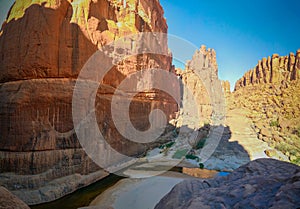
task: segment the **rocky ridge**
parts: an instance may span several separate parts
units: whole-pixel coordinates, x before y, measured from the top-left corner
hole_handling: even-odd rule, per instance
[[[226,177],[220,177],[209,180],[187,180],[178,184],[156,205],[155,209],[164,208],[244,208],[296,208],[300,207],[299,182],[300,167],[283,161],[290,161],[299,165],[299,128],[300,98],[298,72],[298,51],[296,57],[291,54],[285,57],[274,55],[272,59],[263,59],[256,68],[248,72],[236,83],[234,92],[230,93],[230,82],[222,81],[222,87],[226,97],[227,110],[225,123],[226,127],[219,145],[210,158],[203,164],[205,168],[223,170],[234,168],[233,172]],[[275,158],[281,160],[269,159],[262,159],[266,157]],[[210,140],[209,136],[205,139]]]
[[[58,198],[108,175],[108,173],[99,168],[86,154],[80,145],[73,126],[72,115],[72,98],[77,76],[85,63],[95,52],[106,44],[123,36],[143,32],[167,32],[167,26],[166,21],[163,17],[163,10],[157,0],[146,1],[142,0],[97,0],[71,1],[63,0],[57,1],[49,0],[25,1],[17,0],[12,7],[5,22],[2,27],[0,37],[0,95],[2,99],[0,103],[0,127],[1,131],[0,144],[1,185],[3,185],[27,203],[34,204],[50,201]],[[165,69],[170,72],[174,69],[171,64],[172,56],[168,54],[167,39],[161,50],[169,56],[144,54],[130,57],[114,66],[104,78],[98,90],[95,103],[97,123],[100,130],[111,146],[120,152],[130,156],[137,156],[142,154],[153,145],[149,144],[140,144],[125,140],[123,136],[117,132],[111,117],[111,103],[116,87],[129,75],[142,69],[155,68]],[[151,90],[147,92],[140,92],[134,97],[130,107],[130,114],[133,125],[140,130],[146,130],[149,125],[148,117],[151,110],[158,108],[163,109],[169,118],[173,118],[178,105],[165,94],[155,90]],[[116,95],[120,101],[128,100],[129,95]],[[115,47],[112,51],[117,53],[120,49]],[[119,159],[115,159],[115,163],[119,163]]]
[[[229,105],[229,109],[241,109],[241,111],[247,112],[247,117],[253,122],[253,128],[257,134],[258,138],[267,143],[272,148],[265,151],[269,157],[279,157],[277,151],[283,152],[288,160],[299,165],[300,163],[300,137],[300,126],[299,122],[300,118],[300,90],[299,69],[300,51],[298,50],[295,57],[293,53],[289,55],[280,57],[277,55],[273,55],[272,58],[264,59],[252,70],[247,72],[235,85],[235,90],[228,99]],[[262,69],[264,73],[264,77],[258,76]]]
[[[256,67],[246,72],[243,77],[236,82],[235,86],[235,90],[247,86],[257,84],[279,84],[283,82],[285,83],[290,81],[299,80],[300,78],[300,49],[295,53],[297,54],[291,53],[287,56],[280,56],[277,54],[273,54],[272,57],[264,58],[258,62]]]

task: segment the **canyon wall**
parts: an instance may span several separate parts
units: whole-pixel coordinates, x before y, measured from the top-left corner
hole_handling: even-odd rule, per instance
[[[56,199],[106,176],[107,172],[103,170],[90,159],[82,148],[76,135],[72,119],[72,99],[75,83],[81,69],[88,60],[98,49],[102,49],[105,45],[124,36],[141,32],[160,32],[167,33],[167,25],[163,15],[163,10],[158,0],[77,0],[73,1],[61,0],[41,0],[29,1],[17,0],[10,10],[6,20],[2,27],[0,35],[0,94],[1,98],[0,107],[0,146],[1,184],[29,204],[35,204]],[[154,144],[136,143],[126,139],[117,131],[111,115],[111,102],[116,88],[127,76],[142,69],[157,68],[173,71],[171,54],[168,54],[167,39],[160,46],[165,55],[144,54],[129,57],[113,66],[111,70],[106,74],[97,92],[95,104],[98,127],[111,146],[117,151],[130,156],[138,156],[142,154]],[[144,92],[137,92],[130,105],[130,118],[134,126],[139,130],[147,130],[149,126],[149,113],[156,108],[162,109],[170,120],[175,117],[177,109],[177,103],[165,93],[154,89]],[[117,95],[120,101],[129,99],[128,94]],[[115,48],[110,50],[117,51],[122,49]],[[115,163],[119,163],[117,158]]]
[[[247,72],[235,85],[235,91],[228,97],[230,110],[238,108],[247,113],[248,118],[253,122],[253,126],[259,139],[268,143],[272,149],[266,150],[266,154],[270,157],[278,157],[275,150],[281,151],[286,157],[290,161],[296,164],[300,165],[300,117],[300,60],[300,50],[298,50],[295,56],[292,52],[287,56],[279,56],[276,54],[267,59],[263,58],[255,68]]]
[[[87,60],[96,50],[104,45],[121,37],[139,32],[158,32],[167,33],[167,26],[166,21],[163,16],[163,10],[157,0],[146,1],[140,0],[123,1],[113,0],[105,0],[93,1],[89,0],[79,1],[72,1],[62,0],[58,1],[48,0],[39,0],[35,1],[16,1],[9,13],[7,19],[2,28],[0,44],[1,48],[0,82],[29,79],[42,78],[76,78],[79,72]],[[165,57],[165,64],[170,65],[170,61]],[[167,51],[167,45],[160,45],[166,49]]]
[[[296,56],[293,52],[286,56],[280,56],[277,54],[273,54],[272,57],[264,58],[258,62],[257,66],[245,73],[243,77],[237,81],[235,86],[235,90],[238,90],[239,88],[251,85],[258,84],[268,83],[279,84],[282,82],[286,82],[300,79],[300,48],[296,53]]]

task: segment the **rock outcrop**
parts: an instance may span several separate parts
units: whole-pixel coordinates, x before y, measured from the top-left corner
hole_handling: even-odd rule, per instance
[[[230,84],[230,82],[226,80],[227,81],[222,81],[222,87],[225,94],[226,95],[231,93]]]
[[[182,82],[181,92],[182,100],[179,117],[176,121],[176,126],[184,132],[196,135],[196,137],[190,137],[186,136],[179,140],[180,137],[176,138],[179,145],[175,145],[183,150],[183,147],[190,145],[192,149],[189,150],[189,154],[197,156],[202,162],[206,161],[207,156],[203,156],[202,148],[206,150],[205,145],[210,148],[211,144],[207,145],[206,141],[214,141],[216,146],[222,137],[225,114],[225,96],[223,91],[221,82],[218,77],[218,67],[216,61],[216,52],[212,49],[207,49],[204,45],[198,50],[196,50],[191,60],[186,62],[185,70],[177,69],[176,70],[177,75],[181,78]]]
[[[218,117],[224,114],[225,102],[221,82],[218,78],[218,68],[216,60],[216,52],[212,49],[206,49],[206,46],[202,45],[200,49],[196,51],[191,60],[187,62],[185,70],[177,69],[176,72],[182,80],[183,84],[183,88],[182,90],[183,94],[182,102],[183,108],[181,112],[189,122],[187,123],[192,125],[191,128],[192,128],[203,125],[206,123],[212,123],[212,117]],[[196,125],[193,127],[193,123]]]
[[[228,109],[237,109],[241,108],[245,112],[247,112],[247,116],[253,123],[253,128],[257,134],[258,138],[263,141],[268,143],[271,148],[265,151],[268,156],[283,159],[287,158],[294,163],[300,165],[300,116],[300,87],[299,72],[300,50],[298,50],[296,56],[292,53],[288,56],[280,57],[276,54],[259,62],[255,69],[247,72],[235,85],[235,90],[228,98]],[[278,156],[277,150],[281,152],[286,156],[283,158]]]
[[[74,129],[72,118],[72,98],[77,76],[85,63],[95,52],[106,44],[123,36],[140,32],[167,32],[167,26],[166,21],[163,17],[163,10],[158,0],[92,0],[59,1],[47,0],[29,1],[17,0],[12,7],[2,28],[0,35],[0,94],[1,98],[0,107],[0,156],[1,174],[0,183],[30,205],[53,200],[91,183],[107,175],[105,171],[101,170],[86,154],[80,145]],[[171,53],[167,56],[163,55],[144,54],[130,57],[114,66],[105,77],[97,93],[95,102],[97,122],[100,130],[109,143],[115,150],[130,156],[137,156],[143,154],[152,144],[139,144],[127,140],[117,131],[111,116],[111,101],[116,87],[129,75],[142,69],[153,68],[165,69],[169,72],[173,70]],[[169,118],[173,118],[178,105],[167,95],[154,89],[147,92],[137,92],[130,106],[130,115],[133,125],[140,130],[147,130],[149,126],[148,118],[150,111],[156,108],[162,109]],[[167,53],[167,40],[159,46]],[[128,99],[126,95],[120,95],[120,100]]]
[[[0,187],[0,208],[3,209],[29,209],[29,207],[22,201],[14,195],[9,192],[8,190],[3,187]]]
[[[178,184],[156,205],[155,209],[159,209],[164,208],[173,209],[216,208],[273,208],[296,208],[300,207],[300,190],[299,186],[300,182],[300,167],[292,164],[271,159],[259,159],[242,166],[227,176],[208,180],[186,180]]]
[[[299,130],[300,126],[299,122],[300,118],[300,108],[299,104],[300,98],[300,81],[293,81],[286,85],[263,84],[259,85],[244,87],[232,93],[231,97],[228,98],[228,108],[232,109],[241,109],[241,111],[247,112],[247,117],[252,121],[253,127],[259,139],[267,142],[271,148],[283,152],[289,160],[299,165],[300,163],[300,146],[299,142],[300,132]],[[274,157],[274,152],[271,150],[267,151],[267,156]]]
[[[89,0],[79,1],[72,1],[62,0],[58,1],[48,0],[40,0],[36,1],[16,1],[9,13],[8,18],[3,25],[0,43],[1,51],[0,72],[0,82],[19,80],[41,78],[76,78],[85,63],[88,59],[97,49],[110,42],[127,35],[139,32],[158,32],[167,33],[167,26],[166,21],[163,17],[163,10],[157,0],[146,1],[134,0],[101,0],[93,1]],[[168,60],[165,64],[170,64],[169,58],[164,58]],[[167,49],[167,45],[162,46]]]
[[[257,66],[253,69],[252,69],[245,73],[243,77],[237,81],[235,87],[235,91],[242,87],[257,84],[270,83],[275,84],[279,84],[283,82],[286,82],[300,79],[300,49],[295,53],[297,54],[291,53],[287,56],[280,56],[277,54],[273,54],[272,57],[264,58],[258,62]]]

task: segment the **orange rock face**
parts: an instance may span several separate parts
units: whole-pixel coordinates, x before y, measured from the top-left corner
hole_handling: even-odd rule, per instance
[[[5,81],[20,80],[38,78],[60,78],[69,77],[76,78],[79,72],[87,60],[97,49],[110,42],[127,35],[139,32],[167,32],[167,26],[166,21],[163,17],[163,12],[162,8],[157,0],[147,1],[133,0],[126,2],[125,8],[121,1],[111,0],[101,0],[95,1],[87,0],[70,2],[66,0],[54,1],[48,0],[38,4],[29,3],[26,1],[16,1],[8,16],[7,22],[3,25],[0,43],[1,52],[0,69],[0,81],[5,82]],[[167,44],[162,46],[167,48]]]
[[[158,0],[98,0],[70,1],[64,0],[56,1],[52,0],[26,1],[17,0],[11,9],[7,19],[2,28],[0,35],[0,95],[2,99],[0,103],[0,156],[1,173],[9,178],[0,178],[0,182],[28,204],[35,204],[55,199],[93,182],[107,175],[86,155],[79,142],[74,129],[72,118],[72,97],[76,80],[83,66],[93,54],[107,44],[123,36],[143,32],[167,32],[167,25],[163,15],[163,10]],[[116,87],[129,75],[140,70],[150,68],[158,68],[172,71],[172,56],[144,54],[130,57],[114,66],[104,78],[102,84],[98,90],[95,103],[97,122],[100,130],[113,148],[124,154],[132,156],[142,155],[152,144],[143,144],[135,143],[125,139],[117,130],[111,117],[111,101]],[[153,89],[147,92],[141,92],[136,95],[130,105],[130,115],[133,125],[140,130],[147,130],[149,126],[148,116],[151,111],[156,108],[162,109],[170,120],[178,109],[175,101],[160,91]],[[167,40],[161,44],[162,50],[168,52]],[[66,184],[53,184],[67,177]],[[50,184],[53,189],[53,194],[45,192]],[[122,100],[129,99],[125,96],[121,95]],[[18,191],[22,187],[22,192]]]
[[[258,62],[257,66],[253,69],[252,69],[245,73],[243,77],[237,81],[235,87],[235,91],[242,87],[262,83],[270,83],[279,84],[283,81],[291,81],[300,79],[300,48],[295,55],[291,53],[287,56],[280,56],[277,54],[273,54],[272,57],[264,58]]]
[[[299,72],[300,50],[295,54],[291,53],[287,56],[280,57],[277,53],[271,57],[263,58],[254,69],[247,72],[235,85],[235,90],[228,99],[229,109],[243,111],[247,113],[247,117],[255,124],[255,130],[259,139],[265,142],[274,149],[267,149],[263,152],[270,157],[289,161],[299,165],[300,154],[300,147],[298,144],[300,135],[298,133],[300,117],[300,85]]]
[[[216,52],[212,49],[208,49],[207,50],[205,46],[201,46],[201,48],[195,52],[191,60],[187,62],[186,67],[184,71],[177,69],[177,73],[182,79],[184,85],[183,92],[183,107],[182,114],[188,117],[189,123],[194,123],[196,128],[200,125],[204,125],[206,123],[211,123],[212,116],[218,117],[224,113],[225,102],[221,82],[218,78],[218,68],[216,60]],[[195,112],[195,106],[197,110]]]
[[[227,94],[231,92],[230,87],[230,82],[226,80],[227,81],[222,81],[222,87],[225,94]]]

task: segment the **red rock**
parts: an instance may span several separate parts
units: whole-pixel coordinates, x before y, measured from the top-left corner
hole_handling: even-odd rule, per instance
[[[243,87],[252,85],[260,83],[266,83],[279,84],[285,81],[290,82],[288,81],[299,80],[300,78],[299,74],[300,64],[300,50],[298,50],[296,56],[292,52],[287,56],[281,56],[281,57],[277,54],[273,54],[272,57],[264,58],[260,61],[258,63],[256,67],[245,73],[243,77],[236,82],[235,87],[235,91]]]
[[[30,1],[17,0],[13,6],[0,34],[0,95],[2,99],[0,103],[0,150],[0,162],[2,175],[9,174],[11,178],[0,178],[0,183],[11,190],[28,203],[33,204],[49,201],[60,197],[107,175],[87,156],[81,147],[74,130],[72,119],[72,99],[75,82],[78,75],[83,66],[94,53],[105,44],[126,35],[135,34],[139,32],[167,32],[167,25],[163,15],[163,10],[158,0],[131,0],[124,3],[116,0],[74,1],[61,0],[57,1],[50,0],[34,4]],[[141,70],[155,67],[169,71],[173,71],[171,53],[167,56],[144,54],[131,57],[118,64],[105,76],[96,96],[96,115],[99,128],[110,144],[114,149],[126,155],[135,156],[143,154],[152,144],[140,144],[127,140],[117,132],[110,114],[110,107],[114,90],[124,78],[133,73]],[[164,110],[168,118],[173,118],[177,109],[175,102],[168,95],[156,90],[148,92],[140,92],[134,97],[130,107],[130,114],[133,125],[138,129],[146,131],[149,126],[148,116],[151,110],[158,108]],[[55,188],[50,183],[54,181],[58,182],[64,178],[68,184],[56,184]],[[161,51],[168,51],[167,40],[161,44]],[[45,193],[48,184],[53,188],[53,194]],[[15,187],[13,182],[19,182],[22,191]],[[127,100],[126,96],[120,99]],[[35,179],[41,177],[40,181]]]

